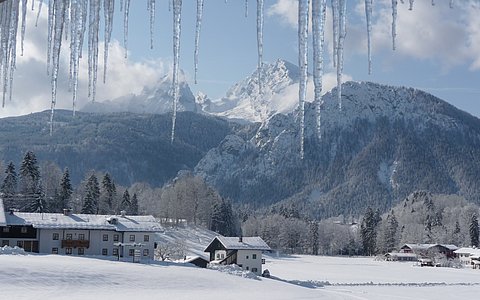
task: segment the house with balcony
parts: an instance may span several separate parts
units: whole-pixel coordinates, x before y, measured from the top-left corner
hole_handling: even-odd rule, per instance
[[[265,261],[262,257],[262,253],[266,251],[271,251],[271,248],[259,237],[230,237],[216,236],[203,252],[209,252],[210,256],[210,263],[222,264],[224,265],[235,264],[239,266],[244,270],[249,271],[258,275],[262,275],[262,265]]]
[[[154,237],[156,232],[160,231],[160,226],[153,216],[130,216],[123,214],[118,216],[104,215],[74,214],[66,208],[63,213],[25,213],[12,210],[5,212],[0,198],[0,246],[17,246],[22,248],[27,252],[68,255],[91,255],[112,256],[119,259],[131,257],[137,261],[141,259],[154,259]]]

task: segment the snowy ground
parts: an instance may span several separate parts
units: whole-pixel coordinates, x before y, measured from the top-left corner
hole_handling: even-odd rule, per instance
[[[299,256],[273,258],[267,257],[266,266],[280,280],[260,278],[256,279],[244,278],[217,271],[173,264],[137,264],[104,260],[93,258],[46,255],[0,255],[0,289],[1,299],[167,299],[211,299],[213,294],[216,299],[224,296],[230,299],[420,299],[476,299],[480,293],[480,270],[419,267],[409,263],[379,262],[369,258],[346,258]],[[325,287],[318,287],[326,283]]]

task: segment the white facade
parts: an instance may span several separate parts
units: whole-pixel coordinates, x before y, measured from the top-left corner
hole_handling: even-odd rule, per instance
[[[258,250],[238,250],[237,253],[237,264],[245,270],[249,271],[258,275],[262,275],[262,251]]]

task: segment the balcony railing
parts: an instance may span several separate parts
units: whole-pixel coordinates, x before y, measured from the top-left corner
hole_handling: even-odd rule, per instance
[[[61,243],[61,247],[64,248],[89,248],[89,240],[62,240]]]

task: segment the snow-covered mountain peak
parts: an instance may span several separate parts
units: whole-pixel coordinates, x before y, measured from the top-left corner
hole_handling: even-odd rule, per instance
[[[254,122],[264,122],[272,115],[278,113],[287,113],[291,112],[296,108],[298,101],[298,91],[299,69],[296,65],[284,60],[279,59],[275,62],[270,64],[265,63],[261,69],[257,69],[250,75],[230,88],[227,92],[225,97],[218,99],[212,100],[209,106],[204,106],[204,111],[213,114],[233,119],[241,119]],[[259,84],[259,74],[262,82],[262,86],[261,91]]]

